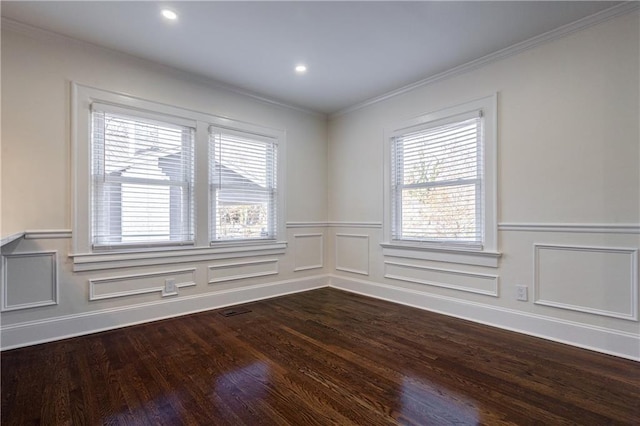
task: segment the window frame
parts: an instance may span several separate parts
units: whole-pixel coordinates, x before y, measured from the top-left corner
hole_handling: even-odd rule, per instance
[[[227,243],[247,241],[264,241],[273,240],[277,234],[277,226],[278,214],[277,205],[281,182],[278,175],[278,163],[279,143],[278,138],[269,135],[253,133],[230,128],[211,125],[209,129],[209,184],[210,194],[209,198],[210,208],[210,245],[214,246]],[[244,187],[232,184],[226,185],[220,185],[216,184],[212,166],[212,159],[215,155],[214,146],[216,142],[212,141],[212,136],[221,135],[233,136],[250,141],[253,144],[261,144],[266,147],[264,161],[271,164],[273,168],[265,167],[265,189],[253,191],[266,193],[269,203],[267,207],[267,221],[268,237],[238,238],[215,239],[217,225],[215,221],[217,206],[214,198],[216,191],[231,188],[244,193]],[[270,155],[275,161],[268,162]]]
[[[390,256],[497,267],[499,258],[497,232],[497,107],[498,97],[497,93],[492,95],[430,112],[411,119],[402,121],[385,128],[384,135],[384,182],[383,201],[384,206],[382,254]],[[484,216],[482,226],[483,240],[481,246],[477,245],[452,242],[442,242],[395,239],[393,233],[393,208],[398,199],[393,196],[392,184],[393,138],[399,135],[430,128],[455,117],[477,112],[481,113],[483,117],[483,131],[481,153],[483,160],[481,201],[484,205]]]
[[[196,121],[178,119],[157,113],[143,112],[138,110],[105,104],[94,101],[91,105],[91,126],[90,153],[92,165],[91,178],[91,210],[92,222],[91,241],[93,252],[159,247],[182,246],[195,245],[195,230],[194,221],[195,205],[194,188],[195,182],[193,170],[195,169],[195,133]],[[145,178],[120,176],[116,177],[110,177],[104,174],[104,157],[96,165],[95,150],[98,143],[106,147],[106,136],[99,143],[95,139],[94,118],[95,113],[125,117],[138,121],[178,127],[191,130],[191,134],[189,142],[190,146],[187,154],[191,160],[185,172],[190,175],[190,179],[158,181],[153,180],[153,185],[160,187],[173,188],[182,188],[187,202],[181,205],[182,215],[188,217],[188,229],[193,238],[173,240],[170,232],[170,240],[111,243],[96,243],[96,229],[104,226],[97,223],[99,217],[108,223],[108,219],[99,214],[96,207],[99,201],[95,194],[96,187],[95,180],[102,176],[105,184],[134,185],[144,184]],[[182,134],[182,146],[186,143]],[[98,165],[99,172],[93,169]],[[121,233],[120,237],[124,239],[125,235]],[[170,212],[174,205],[169,205]],[[121,204],[120,208],[125,209]]]
[[[72,251],[69,256],[73,259],[75,271],[104,269],[223,258],[245,257],[259,255],[284,254],[287,245],[285,222],[285,193],[283,184],[286,171],[286,131],[244,122],[143,99],[123,94],[71,82],[72,205]],[[178,121],[195,122],[194,171],[194,243],[189,245],[156,245],[94,249],[92,245],[91,142],[91,103],[111,105],[146,114],[174,117]],[[238,131],[271,137],[278,140],[277,175],[279,185],[276,204],[276,234],[274,239],[225,241],[210,246],[209,184],[208,155],[210,126],[234,129]]]

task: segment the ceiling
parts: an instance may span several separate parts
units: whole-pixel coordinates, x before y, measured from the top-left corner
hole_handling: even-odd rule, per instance
[[[318,112],[330,114],[456,67],[614,6],[618,2],[547,1],[483,2],[412,2],[390,1],[364,2],[299,1],[295,2],[219,2],[159,1],[120,2],[112,1],[55,2],[2,1],[1,10],[3,17],[164,64],[264,97]],[[167,6],[178,14],[178,20],[168,22],[159,12]],[[296,74],[293,67],[300,63],[307,65],[308,71],[303,75]]]

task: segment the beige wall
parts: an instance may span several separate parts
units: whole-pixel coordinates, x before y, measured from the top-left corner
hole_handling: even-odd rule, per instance
[[[125,93],[141,98],[287,131],[287,170],[293,176],[305,175],[305,179],[287,179],[287,221],[314,221],[326,219],[326,162],[317,160],[326,158],[326,125],[324,117],[268,104],[215,87],[211,82],[140,60],[83,44],[34,32],[14,31],[4,25],[2,38],[2,157],[11,160],[3,162],[2,175],[3,210],[2,215],[2,236],[29,229],[55,229],[71,227],[70,148],[70,85],[72,81],[106,90]]]

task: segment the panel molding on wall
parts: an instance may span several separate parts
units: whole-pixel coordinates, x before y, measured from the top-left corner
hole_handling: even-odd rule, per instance
[[[242,262],[238,262],[210,265],[208,266],[209,274],[208,283],[211,284],[265,276],[276,275],[279,273],[278,268],[278,259],[268,259],[264,260],[258,260]]]
[[[497,275],[447,269],[389,261],[384,261],[385,269],[384,277],[386,278],[450,289],[491,296],[498,297],[499,279]],[[412,271],[419,271],[421,276],[412,275]]]
[[[501,231],[532,232],[555,232],[578,233],[600,233],[623,234],[640,234],[640,224],[613,224],[601,223],[597,224],[589,223],[500,223],[497,228]]]
[[[89,280],[89,300],[91,301],[115,298],[138,295],[156,292],[160,292],[163,297],[168,296],[176,295],[179,288],[196,286],[195,277],[196,268],[183,269],[117,276],[113,277],[95,278]],[[163,280],[159,281],[155,280],[163,277],[169,278],[173,277],[176,281],[175,284],[176,292],[165,292],[165,284]],[[118,284],[126,283],[130,289],[126,290],[117,289]],[[178,281],[180,275],[187,275],[187,280]],[[109,289],[110,284],[113,288]]]
[[[335,233],[335,269],[341,271],[364,275],[369,275],[369,236],[365,234],[355,234]]]
[[[59,296],[57,265],[57,251],[41,251],[6,254],[2,255],[2,302],[1,311],[10,311],[49,306],[58,304]],[[32,301],[26,300],[12,302],[12,299],[18,298],[14,293],[27,287],[32,291],[36,291],[40,296],[34,296]],[[34,288],[34,284],[40,284],[40,288]],[[24,265],[25,260],[32,265]],[[12,288],[12,283],[17,283],[15,288]],[[35,262],[40,262],[39,268]]]
[[[294,272],[323,268],[324,266],[324,236],[320,233],[311,233],[309,234],[294,234]]]
[[[333,227],[357,228],[365,228],[378,229],[382,228],[382,222],[368,222],[346,221],[331,221],[333,222],[328,222],[328,226]]]
[[[366,228],[377,229],[382,228],[382,223],[380,222],[347,221],[333,221],[329,222],[287,222],[286,225],[287,228],[307,228],[328,227],[332,227],[337,228],[341,227],[348,228]]]
[[[534,244],[534,304],[609,317],[638,321],[638,248],[626,248],[541,244]],[[592,293],[596,293],[591,304],[578,300]],[[582,288],[569,288],[561,283],[578,283]],[[616,304],[620,307],[625,306],[625,309],[616,309],[604,303]],[[546,257],[552,254],[552,258]]]
[[[557,318],[529,313],[456,298],[438,295],[350,277],[330,275],[330,287],[409,306],[521,333],[634,360],[640,362],[640,338],[638,334],[563,320]]]
[[[24,233],[24,239],[68,239],[72,238],[72,230],[68,229],[43,229],[41,230],[26,230]]]

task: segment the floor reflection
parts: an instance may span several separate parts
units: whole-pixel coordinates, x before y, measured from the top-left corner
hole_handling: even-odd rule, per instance
[[[268,386],[270,379],[270,368],[267,362],[256,361],[246,366],[235,369],[217,377],[215,381],[215,391],[217,395],[223,398],[241,393],[243,398],[249,400],[263,399],[266,398],[269,390]]]
[[[458,424],[471,425],[480,424],[479,414],[474,402],[463,395],[420,377],[405,377],[402,380],[400,403],[401,422],[403,419],[418,424]]]

